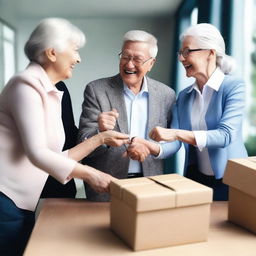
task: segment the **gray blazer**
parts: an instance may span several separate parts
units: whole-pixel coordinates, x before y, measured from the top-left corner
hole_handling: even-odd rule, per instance
[[[86,86],[84,93],[84,101],[82,105],[82,111],[79,124],[79,141],[83,141],[86,137],[90,137],[98,133],[98,115],[102,112],[110,111],[114,108],[118,111],[119,116],[114,130],[128,134],[127,116],[126,111],[125,102],[123,94],[123,82],[119,74],[113,77],[105,78],[93,81]],[[172,106],[175,101],[175,93],[171,88],[163,84],[148,77],[146,77],[148,83],[149,99],[149,109],[147,131],[147,140],[151,129],[157,126],[168,127],[171,121],[171,110]],[[117,147],[108,147],[104,145],[99,147],[92,153],[83,160],[83,164],[86,164],[118,178],[126,178],[128,172],[129,158],[121,157],[126,150],[125,146]],[[143,175],[146,176],[159,175],[163,173],[163,160],[156,159],[150,154],[142,164]],[[94,191],[86,184],[85,185],[87,199],[94,201],[108,201],[110,197],[106,194],[99,194]]]

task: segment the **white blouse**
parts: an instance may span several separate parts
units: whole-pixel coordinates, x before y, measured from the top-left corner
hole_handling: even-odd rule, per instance
[[[198,85],[195,83],[192,88],[196,91],[196,96],[192,106],[191,115],[191,122],[192,130],[194,134],[197,145],[197,149],[198,165],[199,171],[206,175],[215,176],[211,166],[208,150],[206,146],[207,141],[206,140],[206,133],[207,127],[205,118],[208,108],[210,102],[214,91],[218,91],[224,79],[224,73],[218,68],[217,68],[204,86],[202,92],[198,89]]]

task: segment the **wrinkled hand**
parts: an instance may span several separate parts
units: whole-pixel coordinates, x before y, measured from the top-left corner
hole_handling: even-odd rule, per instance
[[[90,174],[86,180],[86,181],[96,192],[101,193],[109,193],[109,186],[111,181],[117,179],[112,176],[103,172],[94,169],[90,171]]]
[[[120,146],[124,144],[128,144],[129,142],[129,135],[122,133],[110,130],[109,131],[105,131],[100,133],[100,135],[102,138],[102,143],[107,145],[110,146],[116,146],[116,147]]]
[[[99,130],[100,132],[109,130],[113,130],[116,124],[116,121],[119,115],[119,114],[116,109],[112,109],[111,111],[107,112],[102,112],[98,117],[98,122]]]
[[[163,128],[158,126],[157,126],[150,131],[149,136],[152,139],[158,142],[161,141],[169,141],[171,142],[177,140],[177,136],[176,131],[178,130],[172,129]]]
[[[146,144],[144,139],[138,137],[134,137],[131,143],[127,149],[127,152],[123,155],[128,156],[132,159],[135,160],[142,162],[144,162],[146,158],[150,153],[150,151]]]

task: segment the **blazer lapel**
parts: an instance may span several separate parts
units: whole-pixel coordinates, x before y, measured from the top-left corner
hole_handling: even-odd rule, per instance
[[[151,130],[159,123],[159,117],[161,113],[161,94],[158,92],[157,87],[149,78],[146,78],[148,83],[148,93],[149,97],[148,104],[148,118],[147,133],[146,137],[149,138],[148,135]]]
[[[184,113],[180,113],[181,115],[181,116],[185,119],[181,120],[181,123],[185,124],[185,127],[181,127],[181,129],[183,129],[192,130],[191,121],[191,115],[192,105],[194,101],[195,95],[195,91],[194,89],[189,92],[187,92],[185,98],[183,103],[182,101],[183,106],[182,105],[181,110],[182,108]],[[184,105],[185,108],[183,108]]]
[[[128,134],[128,127],[127,116],[124,98],[123,93],[123,83],[121,78],[120,75],[118,75],[114,77],[110,87],[110,90],[106,91],[106,94],[110,103],[111,108],[115,108],[119,114],[119,116],[117,120],[117,127],[120,131],[120,132]]]

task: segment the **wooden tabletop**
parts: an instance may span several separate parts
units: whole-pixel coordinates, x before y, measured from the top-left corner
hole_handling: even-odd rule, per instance
[[[91,202],[81,199],[46,199],[43,203],[41,210],[24,255],[27,256],[83,256],[120,256],[124,255],[145,256],[218,256],[252,256],[256,255],[256,235],[227,221],[227,202],[213,202],[211,206],[211,215],[209,235],[207,242],[196,243],[176,246],[149,250],[134,252],[110,230],[109,203],[97,203]]]

